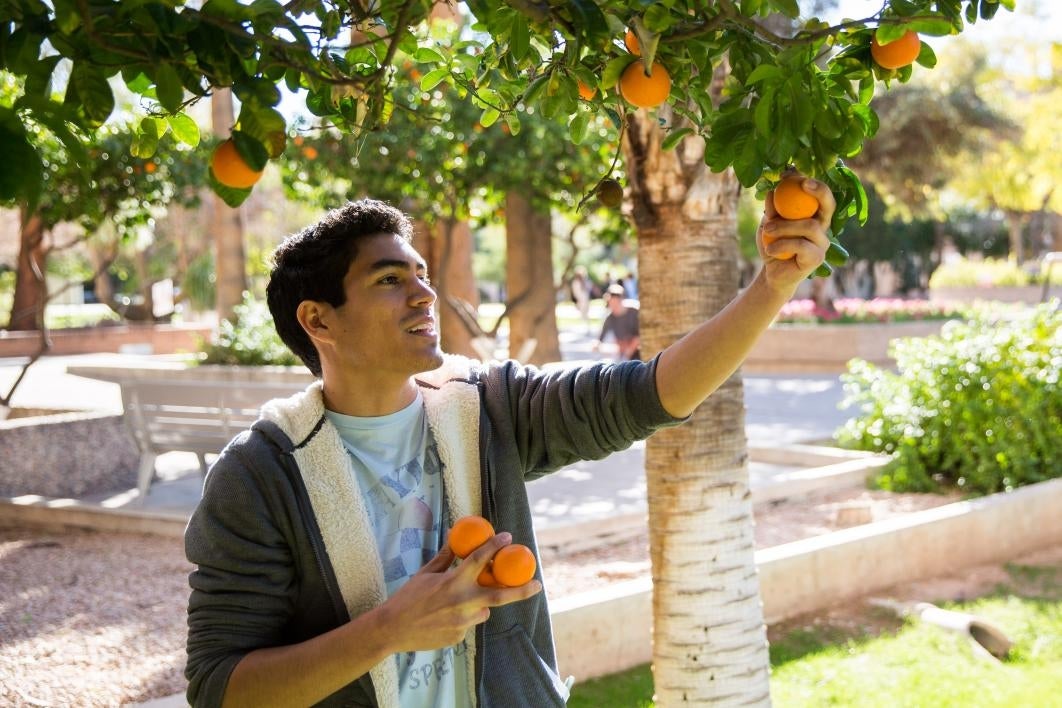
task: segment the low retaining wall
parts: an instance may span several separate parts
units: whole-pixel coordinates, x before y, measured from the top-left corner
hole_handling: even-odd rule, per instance
[[[85,328],[55,329],[48,331],[52,346],[48,353],[52,355],[67,355],[106,352],[123,352],[135,350],[139,353],[167,354],[197,351],[200,339],[209,339],[213,330],[210,326],[185,324],[165,325],[139,324],[124,325],[109,325]],[[31,356],[39,350],[40,337],[38,332],[14,332],[3,330],[0,334],[0,357],[14,357]]]
[[[866,324],[772,325],[757,341],[741,369],[746,373],[841,373],[847,370],[847,361],[857,357],[882,366],[892,366],[896,363],[887,354],[889,343],[895,338],[922,337],[939,333],[945,321],[934,320],[881,324]]]
[[[867,595],[904,582],[928,578],[980,564],[1004,562],[1021,554],[1062,544],[1062,478],[1004,493],[957,503],[757,551],[756,557],[766,622],[773,623],[808,612],[819,611],[841,601]],[[621,671],[651,661],[652,585],[648,577],[553,601],[551,610],[561,673],[581,680]]]
[[[122,416],[104,413],[65,413],[56,415],[23,417],[0,421],[0,448],[3,452],[3,462],[0,466],[0,497],[33,494],[51,497],[83,496],[129,488],[136,485],[139,453],[134,440],[126,428]]]

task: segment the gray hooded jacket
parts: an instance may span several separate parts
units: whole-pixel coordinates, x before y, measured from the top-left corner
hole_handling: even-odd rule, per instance
[[[322,634],[379,605],[386,599],[382,568],[367,515],[338,432],[325,418],[320,381],[291,398],[275,400],[263,407],[260,419],[226,447],[207,475],[203,497],[185,532],[186,555],[196,568],[190,576],[187,653],[188,700],[192,706],[220,706],[232,670],[245,654],[259,648],[294,644]],[[417,377],[443,468],[446,512],[451,520],[478,513],[537,553],[525,483],[578,460],[603,458],[664,426],[680,423],[662,408],[655,385],[656,360],[543,372],[511,361],[487,365],[450,355],[439,369]],[[471,694],[482,708],[563,706],[545,592],[527,600],[491,610],[490,620],[472,629],[466,639]],[[397,664],[389,658],[318,705],[399,707]]]

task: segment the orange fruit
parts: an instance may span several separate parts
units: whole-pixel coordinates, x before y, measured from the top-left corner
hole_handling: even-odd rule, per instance
[[[493,527],[484,517],[472,515],[458,519],[451,528],[448,538],[449,546],[458,558],[465,558],[496,534]]]
[[[642,108],[651,108],[662,104],[670,94],[671,82],[670,75],[664,66],[658,62],[653,62],[650,75],[646,75],[642,62],[638,60],[631,63],[624,71],[619,82],[620,91],[623,98],[633,105]]]
[[[633,30],[629,29],[626,32],[624,39],[624,43],[628,51],[633,55],[640,56],[640,44],[638,39]]]
[[[816,214],[819,208],[819,203],[817,199],[802,188],[804,177],[784,177],[774,190],[774,206],[781,218],[793,220],[811,218]]]
[[[872,39],[871,48],[871,54],[875,62],[880,66],[886,69],[897,69],[905,67],[913,63],[917,58],[920,52],[921,42],[917,33],[909,29],[902,37],[886,44],[879,44],[876,36]]]
[[[221,143],[214,151],[211,163],[211,169],[217,181],[224,185],[235,188],[250,188],[262,177],[262,171],[255,171],[250,168],[238,152],[233,141],[229,139]]]
[[[578,81],[578,93],[581,99],[588,101],[592,100],[596,93],[596,88],[587,85],[581,81]]]
[[[525,584],[533,578],[537,565],[534,555],[527,546],[519,544],[513,544],[504,547],[495,554],[492,564],[492,573],[497,582],[506,587],[517,587]]]
[[[477,584],[483,587],[489,587],[496,588],[503,587],[494,576],[491,570],[491,566],[489,565],[483,569],[477,578]]]
[[[153,173],[157,170],[157,166],[151,162],[147,162],[144,167],[145,171],[149,174]]]
[[[316,148],[312,146],[307,146],[302,149],[302,151],[305,157],[310,160],[314,160],[318,157],[318,152]]]

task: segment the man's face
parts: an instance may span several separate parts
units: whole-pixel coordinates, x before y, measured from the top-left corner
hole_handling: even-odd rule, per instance
[[[329,315],[329,328],[334,328],[335,353],[342,367],[354,367],[361,373],[380,376],[380,384],[389,373],[404,378],[437,368],[443,361],[432,307],[437,295],[429,284],[425,263],[411,246],[393,234],[382,234],[361,241],[355,258],[344,279],[345,303]]]

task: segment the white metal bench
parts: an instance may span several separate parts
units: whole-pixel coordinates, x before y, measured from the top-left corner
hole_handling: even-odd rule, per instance
[[[206,473],[206,454],[217,454],[234,437],[257,420],[260,407],[273,398],[286,397],[304,388],[304,384],[211,380],[179,380],[164,382],[153,380],[122,380],[121,387],[125,418],[141,452],[138,477],[138,488],[141,500],[145,499],[155,475],[155,464],[158,454],[174,451],[190,451],[197,455],[202,473]]]

